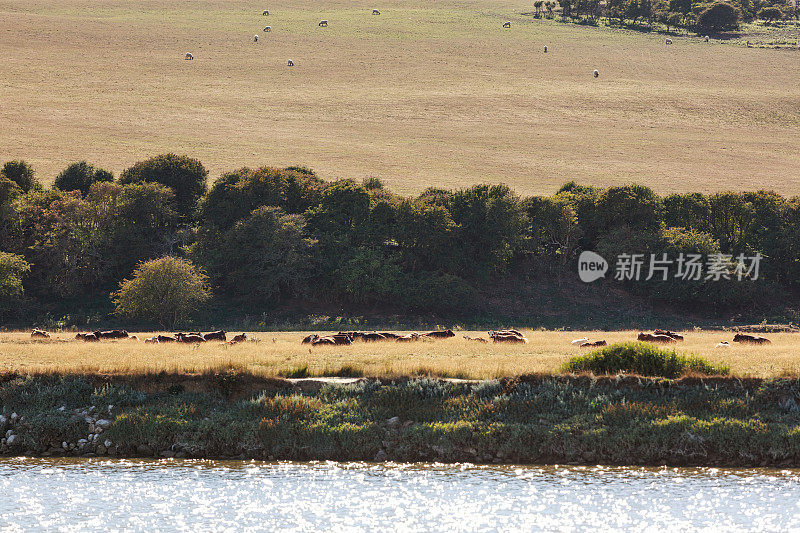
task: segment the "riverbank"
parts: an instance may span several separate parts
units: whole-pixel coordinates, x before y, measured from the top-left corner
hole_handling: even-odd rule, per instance
[[[4,375],[0,381],[1,455],[214,458],[280,460],[436,461],[440,462],[746,466],[800,466],[800,379],[685,378],[669,380],[635,377],[535,376],[476,382],[423,379],[399,380],[357,379],[345,384],[314,380],[279,380],[239,374],[161,374],[149,376],[40,376]]]

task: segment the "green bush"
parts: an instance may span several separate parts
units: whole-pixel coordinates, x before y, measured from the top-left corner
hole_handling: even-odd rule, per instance
[[[84,161],[71,164],[55,178],[54,187],[64,191],[80,190],[83,195],[87,194],[92,184],[96,182],[109,182],[113,181],[113,174],[108,171],[102,169],[96,168]]]
[[[571,358],[561,369],[565,372],[591,372],[597,375],[605,375],[621,373],[633,373],[645,376],[653,376],[673,379],[688,373],[707,375],[726,375],[730,372],[728,366],[711,363],[699,357],[677,355],[675,351],[664,350],[648,343],[640,342],[630,342],[613,344],[587,354]]]
[[[738,9],[729,3],[721,2],[716,2],[701,13],[698,18],[697,24],[701,30],[714,32],[738,29],[739,25],[740,14]]]
[[[195,213],[199,199],[208,192],[206,183],[208,172],[199,160],[171,153],[157,156],[137,163],[132,167],[124,171],[120,177],[120,183],[124,184],[146,182],[156,182],[174,190],[177,210],[182,217],[189,218]]]
[[[210,292],[207,286],[207,276],[196,268],[190,261],[169,256],[142,263],[135,270],[132,277],[121,282],[120,289],[111,294],[118,313],[127,317],[155,321],[164,326],[173,326],[177,323],[186,319],[204,302],[210,298]]]
[[[24,292],[22,281],[25,276],[30,270],[30,265],[22,256],[10,253],[0,252],[0,315],[12,308],[14,304],[20,300]]]
[[[762,8],[758,13],[758,18],[770,22],[783,19],[784,15],[783,11],[779,7],[775,6],[771,6]]]

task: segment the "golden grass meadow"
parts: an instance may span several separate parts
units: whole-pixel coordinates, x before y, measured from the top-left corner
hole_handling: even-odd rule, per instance
[[[384,6],[356,0],[321,3],[304,0],[272,0],[269,5],[235,0],[24,0],[0,0],[0,84],[0,160],[27,159],[47,184],[70,162],[83,159],[118,173],[136,161],[170,150],[203,160],[213,176],[243,166],[303,164],[327,178],[379,176],[394,191],[411,194],[430,186],[457,188],[480,182],[505,182],[521,194],[550,194],[568,180],[603,186],[640,181],[659,192],[771,189],[790,195],[800,194],[800,65],[796,51],[747,48],[741,41],[704,43],[699,37],[674,37],[675,45],[665,47],[663,35],[568,25],[530,18],[531,1],[396,1]],[[330,20],[327,29],[316,26],[319,19]],[[195,61],[183,61],[185,52],[194,53]]]
[[[526,345],[486,344],[465,340],[462,335],[487,337],[486,332],[457,331],[457,337],[436,341],[367,343],[359,341],[349,346],[315,347],[300,344],[304,332],[258,332],[248,334],[257,341],[230,346],[215,342],[193,345],[172,343],[156,345],[127,340],[86,343],[74,340],[75,332],[52,333],[51,340],[31,340],[28,332],[0,333],[0,372],[146,374],[160,372],[199,373],[232,369],[260,376],[278,376],[290,370],[307,366],[309,374],[317,376],[336,372],[343,367],[354,367],[370,377],[393,377],[424,374],[435,376],[483,379],[513,376],[528,373],[556,373],[569,358],[588,351],[570,344],[571,340],[586,336],[591,340],[603,339],[610,343],[635,340],[637,331],[600,332],[523,330],[529,340]],[[710,361],[729,365],[734,377],[771,377],[800,374],[800,335],[788,333],[767,334],[773,344],[766,346],[733,345],[727,349],[716,349],[714,345],[723,340],[731,341],[734,333],[723,331],[685,331],[685,342],[674,345],[678,353],[702,356]],[[154,333],[137,333],[140,340]]]

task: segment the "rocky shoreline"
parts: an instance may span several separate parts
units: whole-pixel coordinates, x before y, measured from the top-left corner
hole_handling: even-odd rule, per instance
[[[522,464],[576,464],[773,467],[800,467],[800,380],[685,379],[674,381],[634,377],[539,376],[486,382],[451,382],[429,379],[389,380],[359,379],[340,383],[320,381],[254,380],[246,376],[206,376],[189,388],[186,376],[176,376],[181,382],[153,379],[138,384],[129,380],[116,383],[79,376],[16,377],[0,381],[0,456],[281,460],[318,460]]]

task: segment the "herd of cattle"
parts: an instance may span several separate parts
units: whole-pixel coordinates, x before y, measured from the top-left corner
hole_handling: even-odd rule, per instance
[[[211,341],[220,341],[229,344],[234,344],[250,340],[245,332],[233,337],[229,342],[227,339],[227,332],[223,330],[204,333],[197,332],[187,333],[180,332],[173,335],[158,335],[145,339],[144,342],[149,344],[168,343],[172,342],[183,343],[199,343]],[[112,330],[102,331],[98,330],[90,333],[77,333],[74,339],[86,342],[99,342],[102,340],[124,340],[139,341],[138,336],[129,334],[127,330]],[[34,329],[31,334],[32,339],[48,339],[51,337],[49,333],[38,329]]]
[[[412,342],[452,338],[456,336],[452,329],[419,333],[399,334],[394,332],[362,331],[339,332],[331,335],[313,334],[304,337],[300,343],[320,346],[350,345],[358,340],[366,342]],[[227,344],[234,344],[250,340],[245,332],[235,336],[229,342],[225,330],[204,333],[196,332],[186,333],[180,332],[173,335],[158,335],[145,339],[144,343],[201,343],[211,341],[220,341]],[[486,343],[490,340],[495,343],[526,344],[528,340],[523,333],[514,329],[488,331],[488,338],[463,336],[468,341]],[[125,330],[99,331],[88,333],[77,333],[74,339],[86,342],[98,342],[105,339],[114,340],[126,339],[136,341],[140,339],[135,335],[131,335]],[[670,344],[684,341],[684,336],[669,330],[657,329],[650,333],[639,333],[636,340],[660,344]],[[767,338],[750,334],[736,333],[732,342],[744,344],[764,345],[772,343]],[[571,344],[584,348],[600,347],[608,345],[605,340],[590,341],[587,337],[572,340]],[[44,330],[34,329],[31,334],[32,339],[50,339],[50,334]],[[726,340],[717,344],[716,348],[726,348],[732,346]]]
[[[403,335],[391,332],[361,331],[338,332],[332,335],[311,334],[303,338],[301,343],[317,346],[349,345],[358,340],[366,342],[378,342],[382,341],[397,342],[415,342],[425,340],[431,340],[451,338],[456,336],[452,329],[438,330],[420,334],[415,332]],[[488,336],[495,343],[501,342],[523,344],[528,342],[524,334],[516,330],[506,329],[507,330],[489,331]],[[486,338],[478,337],[463,336],[466,340],[485,343],[489,342]]]
[[[638,341],[662,344],[670,344],[684,341],[684,337],[677,333],[669,330],[657,329],[650,333],[640,332],[637,337]],[[760,345],[771,344],[770,340],[764,337],[754,335],[739,333],[734,334],[733,342],[744,344],[751,344]],[[580,339],[576,339],[571,342],[572,345],[576,345],[584,348],[606,346],[608,342],[601,340],[592,342],[585,337]],[[717,348],[727,348],[732,345],[726,341],[722,341],[715,346]]]

